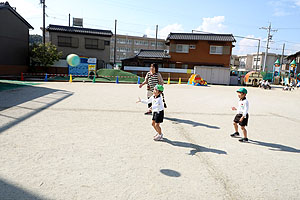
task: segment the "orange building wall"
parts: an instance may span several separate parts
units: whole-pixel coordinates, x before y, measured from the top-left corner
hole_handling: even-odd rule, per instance
[[[171,52],[171,49],[170,52],[171,57],[170,62],[176,63],[175,62],[182,64],[189,64],[189,68],[193,68],[192,64],[213,65],[221,65],[225,67],[229,67],[230,65],[230,56],[232,52],[232,43],[230,42],[219,42],[197,41],[176,41],[172,40],[174,41],[170,41],[170,45],[175,44],[183,44],[196,45],[196,49],[189,49],[189,53],[181,53]],[[221,55],[209,54],[210,50],[210,45],[225,46],[230,46],[230,53],[226,55]]]

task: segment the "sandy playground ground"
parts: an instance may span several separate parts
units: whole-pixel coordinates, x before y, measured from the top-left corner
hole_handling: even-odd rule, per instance
[[[236,91],[239,87],[225,86],[196,87],[185,85],[165,85],[165,96],[168,107],[165,112],[165,118],[162,127],[165,138],[162,142],[153,142],[154,131],[151,125],[151,116],[145,116],[146,105],[135,103],[138,96],[145,98],[146,87],[139,89],[137,84],[65,83],[46,82],[39,85],[24,87],[0,92],[0,199],[62,199],[82,200],[89,199],[213,199],[300,199],[300,90],[285,92],[278,88],[267,90],[248,88],[248,99],[250,103],[248,134],[250,143],[240,143],[237,138],[232,138],[228,135],[233,133],[232,121],[236,112],[231,111],[231,106],[236,106],[238,100]]]

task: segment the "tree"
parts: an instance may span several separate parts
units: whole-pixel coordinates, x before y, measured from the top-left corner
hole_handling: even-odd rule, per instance
[[[33,35],[29,35],[29,44],[30,46],[36,44],[40,44],[44,41],[43,40],[42,36],[41,36],[37,34]]]
[[[51,44],[52,43],[46,43],[45,46],[42,44],[34,44],[30,53],[31,57],[30,59],[31,61],[31,65],[34,66],[39,66],[37,65],[44,67],[44,70],[47,71],[47,67],[51,66],[54,62],[59,60],[61,58],[62,54],[63,53],[58,51],[56,46]]]

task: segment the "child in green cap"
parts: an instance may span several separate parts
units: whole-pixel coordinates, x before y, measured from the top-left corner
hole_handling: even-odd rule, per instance
[[[141,102],[147,104],[152,103],[152,113],[153,111],[152,124],[153,128],[155,129],[157,133],[154,137],[155,142],[156,141],[163,140],[163,136],[162,131],[160,125],[163,121],[164,115],[164,99],[162,94],[164,90],[164,87],[161,85],[156,85],[154,89],[153,94],[150,98],[146,100],[138,98],[138,99],[137,103]]]
[[[247,133],[245,126],[247,126],[249,117],[248,111],[249,107],[249,103],[247,99],[246,98],[247,91],[245,88],[241,88],[237,90],[237,91],[239,99],[240,99],[238,103],[238,108],[232,107],[232,110],[236,110],[237,112],[236,117],[235,115],[233,126],[234,124],[235,133],[234,133],[229,136],[234,137],[240,136],[239,135],[238,128],[238,124],[240,125],[243,132],[244,138],[239,139],[240,142],[248,142]]]

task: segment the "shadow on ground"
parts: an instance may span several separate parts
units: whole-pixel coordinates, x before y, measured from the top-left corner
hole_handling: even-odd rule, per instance
[[[9,90],[1,91],[0,94],[1,98],[0,99],[0,117],[9,118],[9,122],[1,125],[0,122],[0,134],[6,130],[33,116],[38,113],[52,106],[69,97],[74,94],[72,92],[47,88],[35,86],[28,86],[26,87],[22,87],[15,90]],[[8,116],[2,112],[12,107],[29,110],[23,116],[16,118],[12,116]],[[39,104],[39,107],[34,108],[30,108],[19,106],[18,105],[25,103],[30,101]],[[36,100],[41,97],[44,97],[44,101]]]
[[[182,175],[180,173],[174,170],[166,169],[161,169],[160,172],[165,175],[167,176],[174,177],[179,177]]]
[[[249,139],[249,143],[252,144],[268,147],[269,147],[270,150],[277,151],[282,151],[296,153],[300,153],[300,150],[299,149],[295,149],[295,148],[279,144],[269,143],[260,141],[250,140]]]
[[[211,148],[208,148],[191,143],[177,141],[173,141],[166,138],[165,138],[161,141],[164,142],[165,142],[174,146],[180,147],[191,148],[190,153],[187,155],[194,155],[199,152],[209,152],[219,154],[228,154],[225,151]]]
[[[7,182],[0,178],[0,199],[3,200],[43,200],[46,198],[41,197],[38,195],[31,192],[27,191],[24,189]]]
[[[216,129],[220,129],[220,127],[210,125],[202,123],[191,121],[193,120],[189,120],[174,118],[168,117],[164,117],[164,119],[172,121],[175,124],[188,124],[193,126],[194,127],[200,126],[208,128]]]

